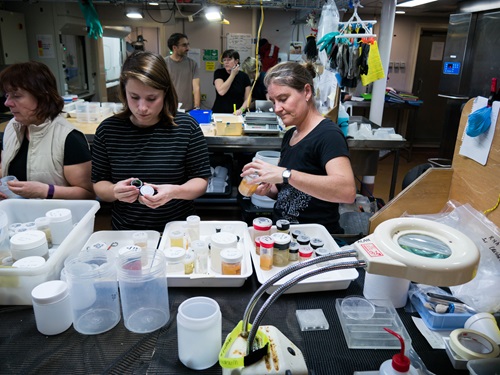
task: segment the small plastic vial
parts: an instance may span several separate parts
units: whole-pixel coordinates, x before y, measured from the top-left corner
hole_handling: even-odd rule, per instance
[[[260,268],[263,270],[271,270],[273,265],[273,254],[274,242],[271,236],[262,236],[260,239]]]
[[[318,249],[324,246],[324,243],[322,239],[318,238],[311,238],[310,243],[311,248],[314,250]]]
[[[276,232],[270,236],[274,240],[273,257],[273,266],[279,267],[283,267],[289,264],[289,247],[291,240],[291,236],[285,233]]]
[[[284,219],[281,219],[276,221],[276,226],[277,232],[288,234],[290,234],[290,223],[288,220]]]
[[[193,251],[192,250],[188,250],[187,252],[186,250],[186,254],[183,261],[184,265],[184,274],[188,275],[193,273],[195,265],[195,256]]]
[[[291,234],[293,239],[296,240],[297,240],[298,237],[303,234],[301,230],[296,229],[291,232]]]
[[[191,242],[195,241],[200,239],[200,217],[196,215],[191,215],[186,218],[187,228],[187,233],[189,237]]]
[[[170,230],[169,237],[170,241],[170,245],[171,247],[175,247],[184,248],[184,232],[181,230],[176,229],[171,231]]]
[[[258,236],[257,238],[256,236],[254,243],[255,241],[255,247],[257,256],[258,255],[260,255],[260,236]]]
[[[235,248],[227,248],[222,250],[220,254],[221,258],[221,263],[222,275],[241,275],[241,261],[243,257],[243,253],[242,250]]]
[[[51,210],[46,213],[46,217],[50,218],[50,225],[52,237],[52,242],[55,246],[61,244],[73,228],[72,213],[70,209],[62,208]]]
[[[315,257],[319,257],[323,256],[331,254],[330,253],[330,251],[326,248],[322,247],[314,250]],[[316,264],[317,267],[321,267],[329,265],[332,262],[322,262]]]
[[[175,273],[180,274],[184,274],[184,259],[186,254],[186,250],[180,247],[171,247],[164,250],[165,255],[167,263],[167,274],[171,274]]]
[[[147,233],[143,231],[138,231],[140,232],[134,232],[132,235],[132,237],[134,244],[144,250],[148,249],[147,248],[148,239],[148,235]]]
[[[50,249],[53,245],[52,242],[52,238],[50,226],[50,219],[46,217],[40,217],[35,219],[35,224],[37,229],[45,233],[47,241],[48,246]]]
[[[305,235],[301,235],[297,237],[297,241],[299,245],[299,260],[300,262],[305,261],[309,259],[313,256],[313,251],[311,247],[310,246],[310,238]]]
[[[209,253],[207,244],[202,240],[196,240],[191,243],[191,247],[194,253],[195,259],[195,265],[194,272],[198,274],[208,274],[208,261]]]
[[[253,220],[253,239],[255,240],[256,237],[261,236],[269,236],[271,231],[272,224],[272,220],[268,218],[264,217],[258,217]]]
[[[251,182],[260,176],[257,174],[251,174],[242,178],[242,179],[238,188],[239,193],[243,196],[248,197],[249,197],[254,194],[257,189],[258,185]]]
[[[299,245],[297,242],[293,241],[290,243],[289,252],[289,261],[291,262],[298,261]]]

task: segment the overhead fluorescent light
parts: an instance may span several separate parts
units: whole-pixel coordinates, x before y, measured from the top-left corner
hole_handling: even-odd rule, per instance
[[[399,10],[394,13],[398,14],[404,14],[407,12],[400,10]]]
[[[136,9],[129,9],[126,14],[127,17],[133,19],[142,19],[143,17],[142,13],[140,12]]]
[[[148,5],[155,6],[159,6],[159,3],[157,2],[148,2]]]
[[[222,21],[223,19],[223,17],[218,7],[207,7],[205,11],[205,17],[210,21]]]
[[[414,7],[437,1],[438,0],[411,0],[400,4],[395,5],[398,7]]]

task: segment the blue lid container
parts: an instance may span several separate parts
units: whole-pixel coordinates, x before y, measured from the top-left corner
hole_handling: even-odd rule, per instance
[[[212,114],[212,110],[203,110],[199,109],[201,110],[192,110],[188,113],[196,119],[199,124],[206,124],[211,123]]]

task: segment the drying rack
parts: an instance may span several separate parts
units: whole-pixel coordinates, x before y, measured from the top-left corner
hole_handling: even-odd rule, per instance
[[[376,34],[373,34],[373,25],[377,23],[377,20],[364,21],[360,18],[357,11],[358,7],[362,7],[359,0],[355,0],[353,4],[354,10],[353,14],[350,19],[346,22],[339,22],[339,35],[335,35],[335,39],[348,38],[359,38],[357,39],[365,38],[376,37]],[[346,33],[346,32],[350,26],[361,27],[365,30],[365,34],[350,33]]]

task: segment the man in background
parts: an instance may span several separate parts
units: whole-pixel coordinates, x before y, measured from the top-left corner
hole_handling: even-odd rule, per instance
[[[187,111],[200,108],[200,82],[198,64],[187,56],[189,49],[189,44],[187,36],[181,33],[173,33],[168,40],[168,46],[172,54],[165,59],[173,83],[178,96],[178,101],[183,105],[180,107]]]

